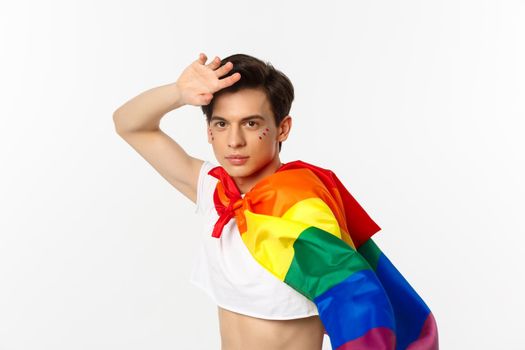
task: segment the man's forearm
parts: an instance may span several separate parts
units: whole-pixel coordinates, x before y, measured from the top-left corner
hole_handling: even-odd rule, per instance
[[[122,133],[140,131],[155,130],[159,130],[160,121],[164,115],[170,111],[178,108],[182,106],[179,89],[175,83],[159,86],[143,92],[130,100],[117,109],[113,114],[113,118],[117,132]]]

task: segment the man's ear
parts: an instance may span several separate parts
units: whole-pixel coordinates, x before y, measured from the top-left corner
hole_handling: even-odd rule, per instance
[[[287,115],[282,120],[278,129],[278,141],[282,142],[286,140],[290,132],[292,124],[292,119],[291,115]]]

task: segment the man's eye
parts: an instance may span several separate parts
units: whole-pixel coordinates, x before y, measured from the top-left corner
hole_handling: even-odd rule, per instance
[[[220,122],[216,122],[215,125],[216,126],[218,126],[220,124],[225,123],[222,121],[218,121]]]
[[[254,121],[248,121],[248,123],[251,125],[249,126],[254,126],[260,124],[258,122]],[[254,123],[252,124],[249,123]]]

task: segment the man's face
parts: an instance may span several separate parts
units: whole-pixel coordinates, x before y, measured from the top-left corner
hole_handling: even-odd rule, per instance
[[[276,164],[280,164],[278,146],[278,142],[286,140],[289,128],[276,127],[270,103],[264,92],[258,89],[243,89],[234,93],[226,93],[219,96],[214,101],[213,112],[208,129],[208,142],[212,145],[215,156],[222,167],[234,178],[238,178],[242,182],[248,182],[266,174],[265,170],[268,166],[274,168]],[[233,155],[244,156],[248,158],[239,161],[229,160],[228,157]],[[287,115],[285,124],[289,127],[291,117]]]

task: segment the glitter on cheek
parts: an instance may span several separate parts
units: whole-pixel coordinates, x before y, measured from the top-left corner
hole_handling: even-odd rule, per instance
[[[269,128],[265,128],[265,131],[262,132],[262,135],[265,136],[266,136],[269,130]],[[259,136],[259,139],[262,139],[262,136]]]

